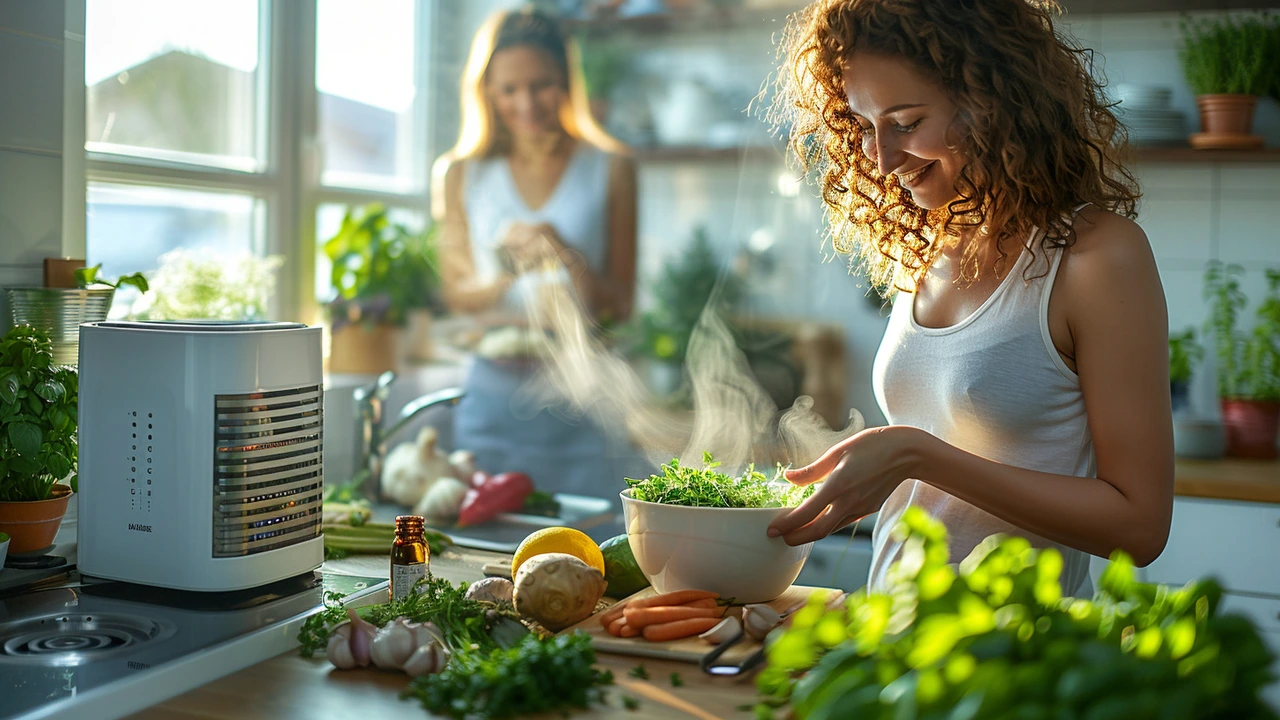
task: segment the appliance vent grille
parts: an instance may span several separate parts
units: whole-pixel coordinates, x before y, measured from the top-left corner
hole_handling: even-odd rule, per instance
[[[215,396],[213,513],[212,557],[237,557],[282,548],[321,536],[322,457],[322,389],[316,385],[278,391]]]

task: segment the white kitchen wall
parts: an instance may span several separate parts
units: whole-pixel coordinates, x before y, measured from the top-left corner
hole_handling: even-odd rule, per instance
[[[68,190],[64,189],[64,82],[68,33],[79,46],[78,58],[83,58],[83,0],[0,0],[0,66],[7,70],[0,74],[0,94],[8,111],[0,113],[0,287],[41,283],[43,258],[59,256],[63,252],[64,192],[74,192],[75,184]],[[83,179],[79,183],[79,231],[83,232]],[[0,318],[6,312],[0,297]],[[76,81],[82,87],[82,69]]]

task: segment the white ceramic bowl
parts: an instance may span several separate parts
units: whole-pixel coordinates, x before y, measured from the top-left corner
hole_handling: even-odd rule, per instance
[[[687,507],[654,503],[633,499],[629,488],[621,496],[629,544],[642,572],[659,593],[685,589],[711,590],[740,603],[768,602],[780,596],[794,581],[801,571],[812,549],[812,543],[791,548],[781,539],[767,536],[768,525],[777,517],[788,512],[790,508],[739,509]]]

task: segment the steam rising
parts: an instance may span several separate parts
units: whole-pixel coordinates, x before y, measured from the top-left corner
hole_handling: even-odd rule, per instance
[[[523,388],[524,398],[543,405],[564,406],[588,415],[613,435],[626,435],[656,465],[678,456],[682,464],[701,465],[703,452],[710,451],[728,471],[737,470],[752,462],[765,469],[776,463],[798,467],[810,463],[837,442],[862,430],[866,424],[857,409],[851,409],[848,426],[834,431],[813,409],[813,398],[802,395],[781,417],[776,406],[754,377],[727,324],[715,311],[715,295],[704,311],[690,338],[685,369],[694,400],[692,418],[665,410],[624,359],[612,353],[591,334],[592,323],[567,283],[547,283],[541,287],[536,301],[528,306],[531,327],[547,332],[549,347],[538,381]]]

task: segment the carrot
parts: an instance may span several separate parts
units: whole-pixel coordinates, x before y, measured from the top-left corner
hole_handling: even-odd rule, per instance
[[[626,638],[635,637],[641,634],[640,630],[629,625],[623,624],[620,631],[620,637]]]
[[[600,616],[600,622],[602,627],[608,629],[613,622],[622,616],[626,603],[619,602],[610,607],[607,611]]]
[[[615,621],[611,622],[606,628],[609,634],[617,637],[621,637],[621,629],[626,623],[625,617],[618,617]]]
[[[697,618],[718,618],[723,615],[723,611],[713,608],[665,607],[635,608],[627,608],[624,612],[624,618],[627,624],[637,628],[642,629],[650,625]]]
[[[722,620],[718,617],[701,617],[651,625],[644,628],[642,632],[645,639],[654,642],[674,640],[688,637],[708,631]]]
[[[721,607],[715,598],[704,598],[680,605],[678,607],[714,608]]]
[[[699,590],[681,590],[652,596],[635,600],[628,603],[628,607],[635,608],[663,606],[676,606],[703,599],[719,599],[718,593]]]

